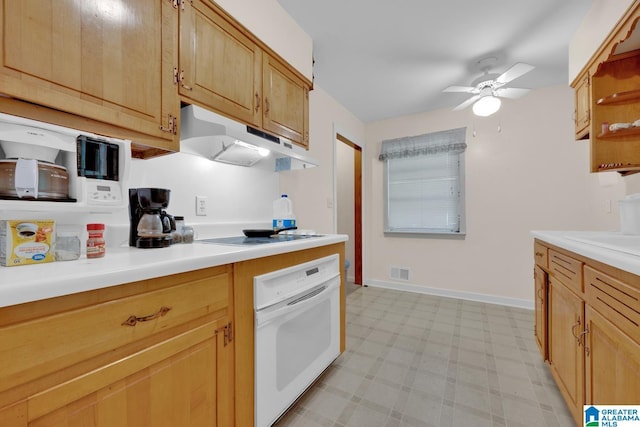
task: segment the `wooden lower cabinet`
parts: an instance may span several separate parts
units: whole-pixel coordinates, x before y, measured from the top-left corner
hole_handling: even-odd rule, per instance
[[[582,410],[585,399],[584,394],[584,349],[582,345],[584,325],[584,301],[567,288],[564,284],[552,276],[549,276],[549,320],[548,329],[549,341],[548,358],[551,372],[567,404],[570,411],[577,423],[582,419]]]
[[[7,321],[0,325],[0,359],[8,369],[0,372],[0,384],[12,384],[0,388],[0,425],[8,427],[115,427],[234,426],[234,343],[229,332],[232,327],[233,306],[232,266],[222,266],[94,291],[0,309],[0,317]],[[29,334],[30,327],[38,330],[44,324],[55,326],[65,325],[64,318],[72,319],[65,330],[52,329],[49,335],[60,336],[58,345],[52,344],[42,333]],[[39,354],[39,358],[45,361],[34,374],[23,375],[21,365],[29,365],[31,359],[20,355],[25,349]],[[84,337],[95,336],[95,345],[90,345]],[[15,339],[17,330],[24,341],[8,342]],[[160,309],[148,311],[150,305]],[[66,354],[61,360],[56,354]],[[112,337],[105,341],[102,336]]]
[[[586,323],[588,331],[585,347],[586,361],[586,404],[604,404],[637,405],[640,401],[640,345],[592,308],[587,305],[586,310]]]
[[[548,275],[543,269],[538,266],[534,266],[534,282],[535,314],[534,333],[537,344],[544,360],[548,360],[548,347],[547,343],[548,339],[547,335],[548,303]]]
[[[551,245],[547,248],[550,255],[548,268],[542,268],[538,262],[544,252],[542,242],[536,241],[535,250],[536,255],[535,278],[536,302],[536,338],[540,347],[544,335],[543,326],[546,319],[548,364],[557,385],[577,425],[582,425],[583,405],[637,405],[640,401],[640,276],[613,267]],[[547,279],[548,297],[546,311],[540,295]],[[543,345],[540,353],[545,357]]]

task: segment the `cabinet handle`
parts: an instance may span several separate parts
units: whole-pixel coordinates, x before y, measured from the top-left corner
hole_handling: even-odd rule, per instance
[[[145,322],[153,320],[163,316],[167,314],[171,309],[171,307],[162,306],[157,312],[146,316],[137,317],[139,316],[132,315],[120,325],[127,326],[135,326],[139,322]]]
[[[181,70],[180,75],[180,85],[185,89],[190,91],[193,90],[192,87],[189,86],[184,83],[185,78],[184,75],[184,70]]]
[[[585,344],[583,339],[584,339],[589,332],[589,330],[588,325],[578,336],[577,338],[578,342],[579,345],[583,345]],[[589,351],[588,347],[585,346],[585,351],[587,352],[587,356]]]
[[[576,332],[576,328],[580,326],[581,325],[581,321],[580,318],[578,318],[576,323],[571,327],[571,332],[574,337],[578,342],[579,345],[580,343],[579,339],[580,337]]]
[[[265,109],[264,114],[267,115],[269,114],[270,108],[269,99],[267,98],[266,97],[264,101],[265,103]]]
[[[537,257],[542,257],[544,254],[541,252],[537,252],[536,250],[535,255]]]
[[[257,113],[259,111],[261,103],[261,99],[257,91],[255,94],[255,103],[256,101],[255,108],[255,112]]]
[[[572,335],[573,335],[577,342],[578,346],[582,346],[584,344],[583,339],[589,332],[589,330],[588,326],[582,331],[580,333],[576,333],[576,328],[580,326],[581,322],[580,318],[578,318],[577,323],[572,326],[571,331]],[[588,351],[586,348],[585,349]]]

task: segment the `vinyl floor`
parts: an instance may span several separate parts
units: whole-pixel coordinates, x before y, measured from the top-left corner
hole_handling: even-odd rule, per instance
[[[356,288],[347,291],[347,349],[303,395],[275,425],[279,427],[315,426],[356,427],[394,426],[475,427],[489,426],[528,427],[533,426],[576,427],[546,365],[541,359],[533,334],[533,312],[525,309],[369,287]]]

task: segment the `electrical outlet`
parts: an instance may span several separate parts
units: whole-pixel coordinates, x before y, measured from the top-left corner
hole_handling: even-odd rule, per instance
[[[196,215],[199,216],[206,216],[207,214],[207,197],[205,196],[196,196]]]

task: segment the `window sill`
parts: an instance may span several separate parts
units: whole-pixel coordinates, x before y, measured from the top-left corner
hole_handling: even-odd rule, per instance
[[[385,237],[397,237],[420,238],[430,238],[445,239],[460,240],[464,240],[466,236],[466,232],[447,232],[425,231],[416,231],[410,230],[404,231],[396,230],[392,231],[386,230],[384,232]]]

